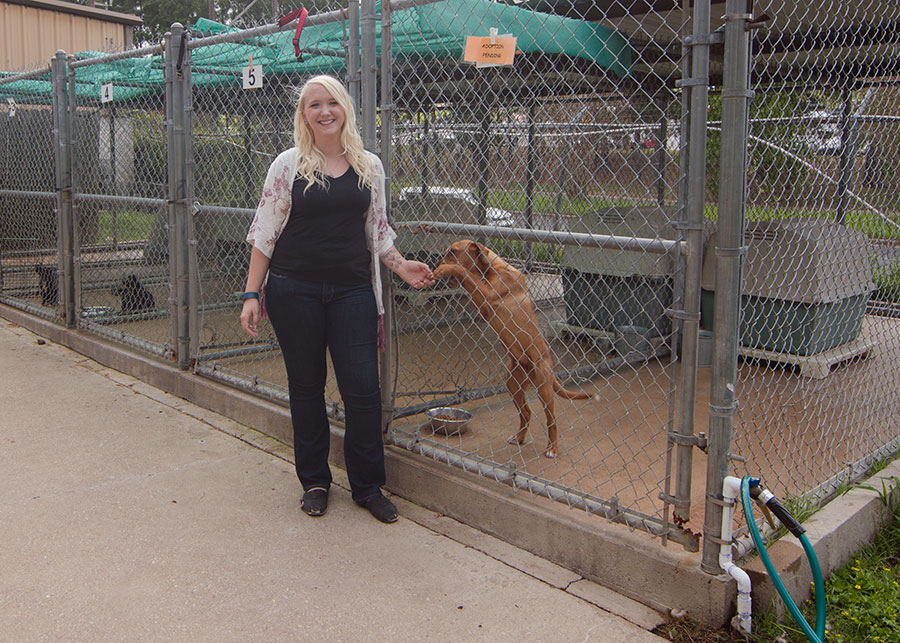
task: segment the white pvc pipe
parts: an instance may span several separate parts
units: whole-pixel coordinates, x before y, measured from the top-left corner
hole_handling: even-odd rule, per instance
[[[751,581],[749,575],[742,569],[735,565],[732,559],[733,516],[737,499],[740,495],[741,479],[731,476],[726,476],[723,482],[723,498],[726,504],[722,517],[721,536],[722,544],[720,545],[719,564],[723,571],[732,577],[736,582],[738,587],[737,608],[737,615],[735,619],[739,628],[748,634],[752,632]]]

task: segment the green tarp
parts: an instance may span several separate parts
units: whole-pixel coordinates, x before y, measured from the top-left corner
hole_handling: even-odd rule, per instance
[[[444,0],[440,2],[393,12],[392,53],[396,61],[460,61],[467,36],[488,36],[490,28],[497,28],[500,34],[510,33],[517,38],[517,50],[525,54],[539,53],[561,55],[589,61],[621,78],[630,74],[631,49],[626,39],[618,32],[596,24],[560,17],[486,0]],[[194,87],[241,85],[241,70],[252,57],[253,63],[263,65],[264,74],[302,76],[315,73],[341,73],[345,72],[344,44],[346,26],[343,22],[304,27],[300,40],[301,49],[310,50],[297,61],[292,44],[293,31],[285,31],[239,43],[228,43],[192,49],[192,83]],[[76,94],[79,98],[99,100],[101,85],[112,83],[114,102],[126,101],[143,95],[161,93],[163,88],[162,56],[146,56],[81,67],[77,70]],[[46,102],[50,89],[49,80],[27,80],[0,85],[0,97],[10,96],[19,102]],[[199,19],[192,28],[193,39],[235,30],[207,19]],[[102,56],[101,52],[82,52],[76,56],[80,59]],[[380,52],[380,23],[376,25],[377,47]]]

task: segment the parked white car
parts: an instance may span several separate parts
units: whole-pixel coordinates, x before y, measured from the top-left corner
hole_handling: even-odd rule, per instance
[[[804,132],[797,134],[796,138],[811,154],[840,155],[843,142],[840,110],[817,110],[803,114],[808,123]],[[857,133],[857,139],[855,145],[855,155],[865,155],[868,151],[868,141]]]
[[[438,186],[428,186],[424,194],[452,199],[459,199],[477,208],[479,204],[475,191],[465,188]],[[502,227],[514,227],[514,213],[495,207],[486,207],[486,218],[487,224]],[[401,201],[423,194],[422,186],[414,186],[402,188],[396,200]]]

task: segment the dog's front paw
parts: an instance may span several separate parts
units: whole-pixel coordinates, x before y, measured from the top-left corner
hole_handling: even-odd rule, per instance
[[[434,278],[437,279],[449,277],[461,280],[465,278],[467,274],[466,269],[457,264],[450,264],[442,263],[436,267],[433,273]]]
[[[442,279],[446,277],[452,276],[452,271],[450,266],[445,265],[439,265],[433,272],[434,279]]]
[[[553,459],[557,458],[557,453],[556,446],[551,444],[546,450],[543,455],[548,458]]]

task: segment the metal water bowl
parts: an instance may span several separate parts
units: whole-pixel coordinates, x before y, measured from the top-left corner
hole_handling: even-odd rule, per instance
[[[469,429],[469,422],[472,417],[472,413],[463,409],[448,407],[440,407],[431,409],[426,412],[431,429],[435,433],[451,436],[465,434]]]

